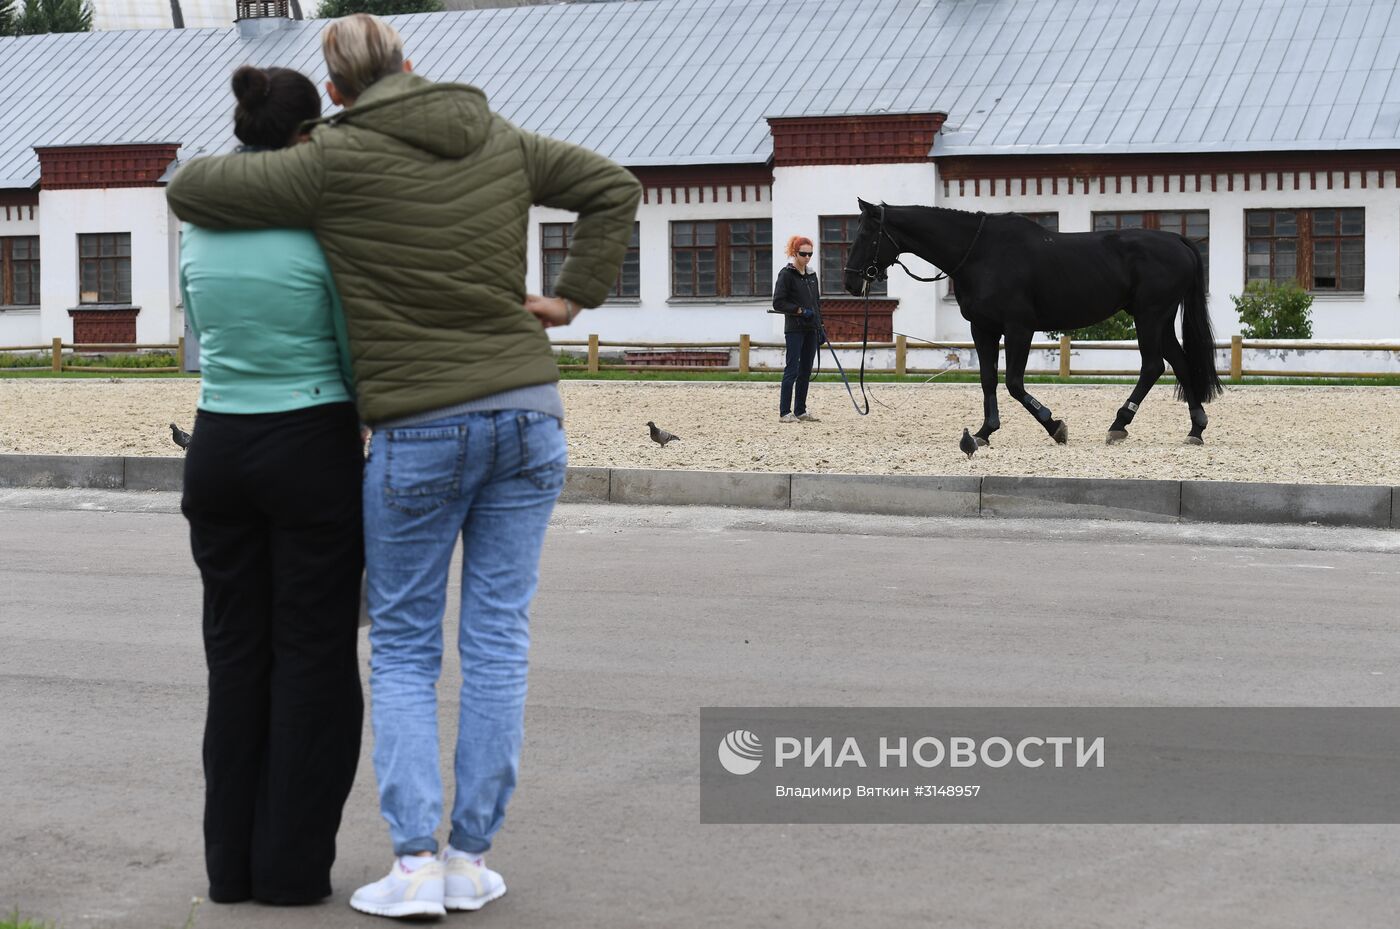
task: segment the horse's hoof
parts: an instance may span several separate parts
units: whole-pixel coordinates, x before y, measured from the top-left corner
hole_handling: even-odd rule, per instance
[[[1204,442],[1202,437],[1189,434],[1185,441],[1189,445],[1202,446]]]
[[[1067,444],[1068,440],[1068,430],[1067,425],[1062,420],[1052,435],[1054,441],[1058,444]]]
[[[989,446],[989,440],[979,436],[974,436],[974,440],[976,444],[979,448]]]
[[[1106,444],[1111,445],[1117,444],[1128,439],[1128,432],[1125,430],[1110,430],[1107,435]]]

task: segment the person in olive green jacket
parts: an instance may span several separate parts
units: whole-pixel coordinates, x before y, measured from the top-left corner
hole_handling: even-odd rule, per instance
[[[640,197],[640,184],[623,167],[585,149],[521,130],[490,110],[482,92],[470,86],[434,83],[412,74],[398,34],[384,21],[360,14],[333,21],[322,33],[332,100],[346,108],[318,125],[308,143],[283,151],[199,159],[181,167],[166,192],[178,217],[208,228],[302,227],[313,229],[327,255],[346,313],[361,418],[374,428],[363,493],[371,648],[371,699],[380,800],[397,858],[388,876],[355,892],[351,906],[381,916],[418,916],[479,907],[505,893],[505,883],[482,859],[500,825],[517,776],[526,682],[528,616],[545,529],[564,480],[566,452],[556,363],[543,327],[569,324],[581,309],[602,303],[619,275]],[[443,798],[439,774],[436,699],[448,566],[458,533],[464,545],[459,644],[463,675],[455,760],[456,788],[447,847],[435,858]],[[524,288],[528,216],[532,203],[576,211],[570,253],[555,286],[558,298],[527,297]]]

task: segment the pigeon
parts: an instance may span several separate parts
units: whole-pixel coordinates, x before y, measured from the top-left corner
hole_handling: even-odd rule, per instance
[[[173,421],[170,425],[172,439],[175,444],[183,449],[188,449],[190,443],[192,438],[190,434],[179,428]]]
[[[959,442],[959,448],[971,460],[978,447],[977,443],[970,434],[966,427]]]
[[[656,426],[654,422],[648,421],[647,425],[650,431],[650,438],[664,448],[668,442],[679,440],[680,437],[670,433]]]

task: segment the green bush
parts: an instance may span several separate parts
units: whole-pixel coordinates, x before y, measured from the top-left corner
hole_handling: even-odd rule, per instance
[[[1231,296],[1241,322],[1241,333],[1245,338],[1260,339],[1312,339],[1311,308],[1313,297],[1292,280],[1284,283],[1253,281],[1247,284],[1244,293],[1239,296]]]
[[[1112,316],[1097,324],[1072,330],[1048,330],[1047,335],[1057,338],[1063,335],[1067,335],[1076,340],[1099,341],[1127,341],[1136,340],[1135,320],[1124,310],[1120,310]]]
[[[95,355],[75,355],[65,359],[65,364],[74,367],[104,367],[137,369],[163,367],[176,367],[178,363],[175,355],[167,353],[144,353],[142,354]]]
[[[10,354],[0,354],[0,368],[8,369],[23,368],[51,368],[52,360],[51,353],[35,354]]]

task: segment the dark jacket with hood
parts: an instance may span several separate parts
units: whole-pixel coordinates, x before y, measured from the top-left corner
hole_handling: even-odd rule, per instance
[[[490,110],[483,92],[467,85],[438,84],[405,72],[378,80],[349,108],[322,121],[308,142],[278,151],[197,159],[181,167],[166,190],[171,209],[183,220],[212,229],[282,227],[313,229],[327,256],[346,312],[361,419],[372,424],[451,406],[507,390],[557,381],[559,375],[549,341],[539,321],[524,309],[529,209],[540,204],[578,212],[568,257],[557,280],[556,293],[588,308],[601,304],[616,281],[630,237],[642,187],[629,171],[594,152],[520,129]]]
[[[789,264],[780,270],[773,290],[773,309],[786,315],[784,333],[818,331],[820,326],[820,290],[817,274],[809,268],[805,275],[799,273],[794,265]],[[805,308],[814,310],[814,316],[809,319],[803,318],[800,311]]]

